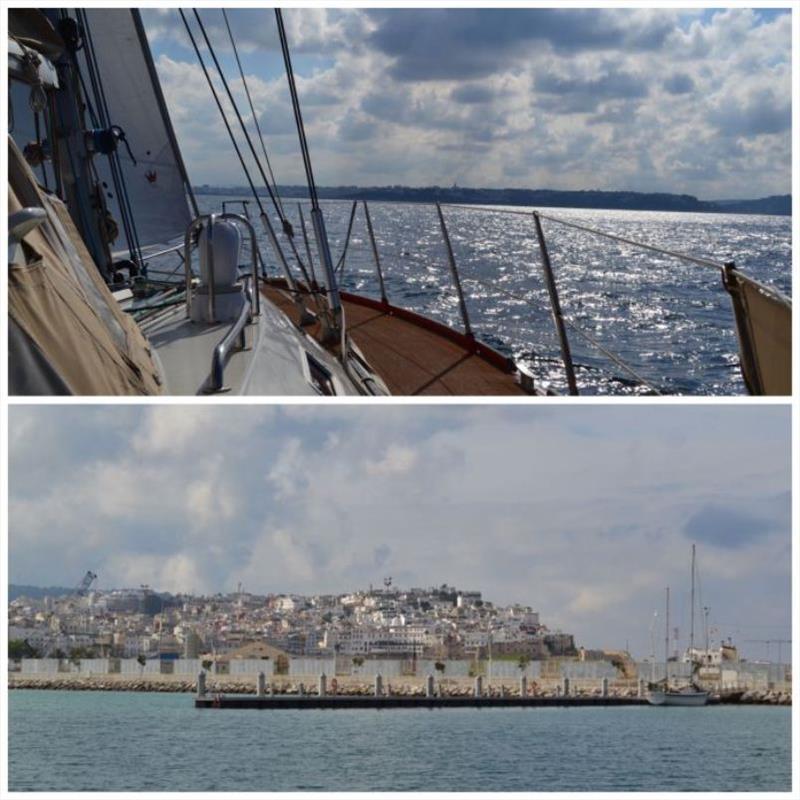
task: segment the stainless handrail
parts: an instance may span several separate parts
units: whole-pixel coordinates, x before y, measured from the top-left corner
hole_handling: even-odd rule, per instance
[[[223,338],[216,346],[213,353],[209,384],[206,391],[210,393],[224,391],[224,370],[232,346],[237,338],[240,338],[239,345],[241,350],[246,350],[246,339],[245,328],[251,321],[253,308],[251,304],[252,293],[248,291],[248,298],[243,306],[239,316]]]

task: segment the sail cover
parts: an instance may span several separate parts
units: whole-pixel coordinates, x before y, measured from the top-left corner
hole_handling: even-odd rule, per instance
[[[111,125],[119,126],[124,132],[135,162],[131,158],[123,142],[117,150],[140,244],[144,248],[151,245],[167,243],[183,234],[191,219],[186,173],[152,60],[139,13],[136,9],[88,8],[85,12]],[[106,198],[113,216],[120,219],[115,191],[107,158],[95,157],[97,170],[106,187]],[[117,251],[127,246],[123,229],[113,247]]]

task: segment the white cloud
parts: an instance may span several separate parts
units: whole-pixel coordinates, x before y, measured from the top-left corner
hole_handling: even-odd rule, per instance
[[[388,476],[404,474],[412,470],[417,462],[417,454],[412,448],[402,445],[392,444],[386,450],[383,458],[377,461],[367,461],[365,467],[367,474],[377,476]]]
[[[462,185],[503,187],[629,189],[694,193],[704,199],[789,192],[790,154],[788,99],[791,93],[791,22],[789,13],[765,21],[751,9],[727,9],[704,15],[663,10],[561,10],[559,19],[525,23],[533,33],[528,38],[494,17],[467,24],[464,9],[450,17],[415,19],[411,11],[353,10],[292,10],[285,15],[297,63],[299,91],[318,182],[323,185],[350,184]],[[167,101],[194,181],[228,185],[245,183],[197,63],[186,47],[176,17],[146,16]],[[265,10],[234,10],[229,16],[247,57],[248,82],[268,137],[279,182],[304,182],[284,78],[277,66],[274,24]],[[206,12],[212,38],[224,53],[227,39],[218,15]],[[242,110],[247,106],[233,64],[228,59],[229,78]],[[685,91],[668,92],[663,79],[679,70]],[[436,48],[423,48],[427,36],[439,37]],[[457,102],[467,89],[471,102]],[[464,25],[470,36],[457,34]]]

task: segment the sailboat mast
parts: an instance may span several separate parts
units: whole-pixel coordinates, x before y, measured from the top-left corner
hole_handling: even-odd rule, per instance
[[[694,647],[695,595],[695,568],[696,546],[694,543],[692,546],[691,571],[691,593],[690,604],[691,608],[690,613],[690,634],[689,653],[690,659],[694,659]]]
[[[665,636],[665,686],[668,687],[668,673],[669,651],[670,638],[669,635],[669,630],[670,619],[669,615],[670,611],[670,604],[669,600],[670,590],[667,586],[666,591]]]

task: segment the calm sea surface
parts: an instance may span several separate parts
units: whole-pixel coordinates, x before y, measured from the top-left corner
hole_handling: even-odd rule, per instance
[[[11,790],[209,791],[334,790],[414,791],[703,790],[789,791],[791,787],[791,715],[789,707],[762,707],[550,709],[502,709],[294,711],[195,710],[192,695],[14,690],[10,692],[9,784]]]
[[[543,224],[566,318],[662,391],[685,394],[741,394],[745,390],[738,371],[737,345],[730,303],[717,271],[600,238],[544,220]],[[529,364],[542,382],[562,391],[565,385],[533,223],[531,217],[445,207],[445,215],[475,334],[506,354]],[[732,260],[753,277],[791,294],[791,223],[788,217],[559,209],[543,209],[545,213],[665,248],[722,261]],[[437,216],[433,205],[373,203],[370,209],[390,301],[458,327],[460,316]],[[625,394],[636,392],[630,375],[573,330],[570,339],[582,393]],[[342,288],[375,297],[380,295],[363,212],[359,205],[344,269]],[[343,248],[351,203],[332,201],[323,204],[334,261],[338,261]],[[306,261],[296,201],[286,201],[286,210],[297,231],[298,248]],[[200,196],[203,210],[221,210],[222,196]],[[270,265],[275,262],[257,223],[263,256]],[[311,233],[308,204],[304,203],[307,224]],[[312,258],[320,265],[312,243]]]

